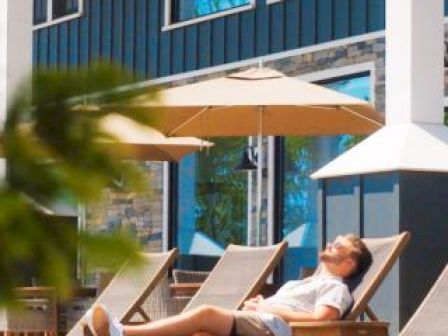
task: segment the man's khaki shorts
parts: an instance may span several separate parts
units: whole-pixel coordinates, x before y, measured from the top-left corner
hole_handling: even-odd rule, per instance
[[[230,336],[274,336],[270,329],[265,325],[259,316],[255,312],[245,311],[236,311],[234,314],[234,323],[232,331]]]

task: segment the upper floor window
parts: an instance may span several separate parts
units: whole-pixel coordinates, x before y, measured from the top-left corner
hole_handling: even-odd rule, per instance
[[[53,5],[52,18],[55,19],[78,12],[79,2],[79,0],[52,0]]]
[[[179,24],[183,25],[184,22],[190,21],[195,22],[204,20],[227,14],[233,13],[237,11],[249,9],[255,4],[255,0],[166,0],[166,26]]]
[[[49,25],[58,23],[75,18],[81,15],[83,7],[83,0],[34,0],[34,29],[37,29],[45,27]]]

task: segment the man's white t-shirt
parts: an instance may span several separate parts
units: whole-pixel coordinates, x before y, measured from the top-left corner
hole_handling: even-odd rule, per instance
[[[276,294],[265,300],[263,304],[295,311],[311,313],[319,306],[329,306],[338,309],[341,318],[344,313],[353,303],[353,299],[346,284],[344,283],[342,278],[329,275],[315,275],[302,280],[290,281],[281,287]],[[264,313],[259,312],[259,316],[272,332],[276,336],[291,336],[291,330],[287,323],[279,317],[272,314]]]

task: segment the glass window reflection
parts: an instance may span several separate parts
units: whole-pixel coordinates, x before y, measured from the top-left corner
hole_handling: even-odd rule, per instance
[[[234,8],[250,4],[250,0],[172,0],[171,5],[171,23],[175,23],[192,19],[220,12]]]
[[[181,254],[180,267],[187,269],[210,269],[229,243],[244,244],[246,240],[247,230],[247,174],[236,171],[235,168],[240,161],[242,151],[247,143],[247,138],[213,138],[214,146],[207,150],[187,156],[179,163],[179,208],[177,242]]]

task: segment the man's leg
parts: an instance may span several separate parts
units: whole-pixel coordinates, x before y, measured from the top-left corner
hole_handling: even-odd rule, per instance
[[[229,336],[233,325],[234,316],[232,311],[210,306],[202,306],[198,308],[183,314],[137,326],[123,326],[123,332],[125,336],[190,336],[196,333],[206,333],[218,336]],[[107,322],[107,314],[103,311],[104,314],[101,313],[102,309],[97,309],[96,317],[94,322],[95,330],[99,336],[110,336],[102,330],[107,330],[106,326]]]

